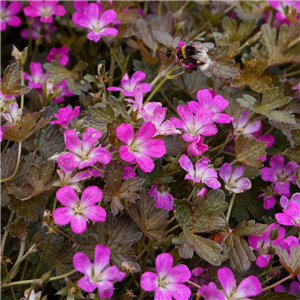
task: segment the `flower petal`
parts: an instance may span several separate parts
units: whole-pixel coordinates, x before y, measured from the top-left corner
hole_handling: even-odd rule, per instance
[[[138,132],[134,142],[135,145],[143,144],[144,143],[151,139],[155,134],[156,133],[156,129],[155,125],[149,122],[147,122],[142,125]]]
[[[80,203],[86,207],[91,206],[101,201],[102,197],[103,194],[101,189],[96,186],[89,186],[84,190],[82,194]]]
[[[90,260],[87,255],[81,252],[77,253],[76,253],[73,258],[73,264],[76,270],[86,275],[91,276],[92,274],[92,264],[90,261]]]
[[[191,294],[191,290],[186,285],[182,284],[170,284],[166,286],[166,287],[170,292],[173,298],[177,300],[188,299],[190,298]]]
[[[107,298],[109,299],[110,298],[113,296],[113,290],[114,292],[113,283],[110,281],[102,281],[97,283],[98,291],[100,298],[100,299]]]
[[[84,291],[89,293],[94,291],[97,287],[97,285],[93,282],[91,281],[89,276],[85,276],[83,277],[79,280],[77,285],[83,290],[84,290]]]
[[[11,26],[14,27],[19,27],[21,25],[22,21],[18,16],[10,16],[6,19],[6,23]]]
[[[191,273],[189,269],[186,265],[181,264],[176,266],[169,271],[167,276],[169,282],[174,284],[177,283],[183,283],[190,279],[191,275]]]
[[[99,32],[102,36],[116,36],[118,34],[118,30],[114,28],[108,27],[107,27],[103,29]]]
[[[116,19],[117,15],[115,11],[111,9],[112,10],[108,10],[103,13],[100,18],[101,27],[105,27],[106,26],[110,23],[111,23]]]
[[[79,215],[76,215],[72,218],[71,223],[71,228],[73,232],[78,234],[82,233],[86,230],[87,226],[87,224],[86,220],[83,216]]]
[[[66,14],[66,10],[62,5],[58,5],[54,7],[53,11],[53,15],[62,16]]]
[[[194,168],[192,163],[189,158],[185,155],[183,154],[178,161],[181,167],[191,175],[194,176]]]
[[[156,158],[159,158],[163,156],[166,152],[166,148],[163,140],[153,139],[155,140],[150,140],[144,143],[143,146],[143,154]]]
[[[130,81],[130,85],[136,86],[138,83],[146,78],[146,74],[144,72],[140,71],[136,71],[131,77]]]
[[[253,276],[249,276],[243,280],[242,281],[237,288],[236,292],[236,296],[238,299],[242,299],[246,297],[256,296],[262,292],[261,285],[257,277]]]
[[[67,149],[72,152],[80,155],[81,151],[81,143],[76,133],[73,129],[69,129],[64,132],[64,138],[65,144]]]
[[[172,296],[169,290],[165,288],[159,287],[156,291],[155,293],[154,300],[172,300]]]
[[[231,177],[232,171],[232,166],[228,163],[224,163],[222,167],[220,167],[219,174],[219,175],[223,180],[226,183],[228,183]]]
[[[141,170],[146,173],[150,173],[154,168],[154,163],[151,158],[147,155],[140,153],[136,153],[135,157],[138,165]]]
[[[94,222],[101,222],[105,221],[107,215],[105,210],[101,207],[97,205],[92,205],[94,206],[90,206],[86,208],[85,208],[84,212],[84,216]]]
[[[163,253],[163,254],[158,255],[156,259],[156,268],[159,278],[161,278],[161,279],[168,275],[172,269],[173,265],[173,258],[171,254],[167,253]]]
[[[130,151],[129,150],[128,146],[124,145],[125,146],[121,146],[119,150],[119,154],[122,160],[123,159],[124,161],[131,162],[137,157]]]
[[[71,222],[72,217],[73,219],[74,214],[72,209],[68,207],[59,207],[61,208],[56,208],[53,214],[53,218],[55,223],[63,226],[66,225]]]
[[[97,130],[92,127],[88,127],[85,131],[82,136],[82,149],[86,152],[90,152],[91,150],[94,146],[96,142],[100,139],[102,135],[101,131]]]
[[[134,138],[134,130],[131,125],[126,123],[122,123],[121,125],[117,127],[116,132],[118,138],[124,143],[128,145],[131,144]]]
[[[56,192],[56,196],[59,202],[64,205],[71,208],[76,206],[78,197],[77,196],[76,192],[72,188],[68,186],[65,186],[61,188]]]
[[[39,11],[38,11],[32,7],[28,6],[26,8],[25,6],[23,10],[25,15],[31,17],[36,17],[40,16],[40,15]],[[34,2],[36,1],[31,1]]]
[[[110,248],[100,244],[98,244],[95,249],[94,266],[94,270],[95,274],[100,274],[109,263],[110,259],[110,255],[111,253]]]
[[[121,281],[123,280],[125,276],[125,272],[121,272],[117,267],[118,266],[112,265],[114,266],[109,267],[102,272],[101,276],[101,280]]]
[[[79,157],[72,153],[68,153],[58,156],[57,161],[58,164],[61,169],[66,172],[71,171],[78,167],[81,161],[81,160]]]
[[[225,267],[223,268],[218,270],[218,277],[220,282],[222,286],[224,291],[228,297],[230,297],[235,286],[235,278],[232,271],[229,268]]]
[[[148,271],[148,272],[143,273],[141,277],[141,282],[140,282],[142,289],[146,291],[151,292],[157,289],[158,287],[158,278],[157,274],[156,274],[152,272]]]

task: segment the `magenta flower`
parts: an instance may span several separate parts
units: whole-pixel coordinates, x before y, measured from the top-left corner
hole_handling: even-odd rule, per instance
[[[232,167],[229,163],[226,163],[220,168],[219,173],[220,177],[222,178],[225,183],[225,188],[230,191],[236,193],[241,193],[251,188],[251,182],[248,178],[244,177],[242,178],[243,173],[245,168],[242,166],[237,166],[234,170],[233,172]]]
[[[52,115],[58,119],[54,121],[49,122],[52,124],[58,124],[62,127],[66,129],[68,129],[68,124],[79,115],[80,111],[80,106],[75,106],[74,110],[72,110],[72,108],[68,106],[64,108],[60,108],[58,111],[58,114],[55,113]]]
[[[208,165],[210,161],[207,157],[203,157],[195,164],[196,170],[195,170],[193,165],[189,158],[185,155],[182,155],[178,161],[181,166],[184,170],[188,172],[184,179],[187,180],[191,180],[197,183],[203,182],[204,183],[209,187],[213,189],[219,188],[221,185],[219,181],[217,180],[218,176],[216,171],[212,168],[209,168]]]
[[[73,174],[73,171],[68,171],[64,172],[63,170],[57,170],[57,172],[59,176],[59,180],[56,180],[53,184],[53,186],[61,187],[64,186],[69,186],[73,188],[77,192],[81,192],[81,185],[79,182],[88,178],[92,177],[93,174],[89,170],[81,172],[79,172],[75,174]]]
[[[296,226],[300,227],[300,193],[296,193],[292,196],[290,201],[288,201],[288,199],[284,197],[282,197],[280,201],[283,208],[283,213],[279,213],[275,214],[275,217],[278,222],[279,223],[283,225],[292,226]]]
[[[241,281],[237,288],[236,283],[233,272],[229,268],[225,267],[218,270],[218,277],[226,297],[231,300],[248,300],[248,298],[254,296],[259,295],[262,291],[261,285],[257,277],[253,276],[249,276]]]
[[[1,10],[0,19],[1,25],[0,32],[5,31],[7,24],[13,27],[18,27],[20,26],[22,22],[20,18],[14,15],[20,12],[22,8],[21,2],[17,1],[11,2],[6,8],[7,2],[8,1],[3,1],[1,0],[0,3]]]
[[[232,123],[234,130],[234,135],[237,136],[242,135],[240,134],[247,135],[252,134],[260,130],[261,126],[261,121],[257,121],[251,122],[249,123],[250,112],[249,112],[246,110],[244,110],[238,119],[235,117],[232,118]]]
[[[217,123],[228,123],[232,122],[230,116],[226,114],[220,112],[223,110],[228,106],[229,102],[219,95],[216,96],[215,92],[214,91],[210,91],[207,89],[203,89],[205,90],[200,90],[197,92],[197,96],[198,102],[194,101],[189,101],[188,105],[192,112],[195,114],[197,113],[199,109],[203,108],[207,108],[213,111],[214,115],[212,120]]]
[[[159,187],[156,185],[152,185],[150,191],[149,190],[149,195],[154,197],[155,199],[155,206],[159,208],[166,209],[170,212],[173,208],[173,203],[174,197],[167,191],[165,191],[165,189],[164,185],[160,185]]]
[[[216,284],[213,282],[211,282],[207,285],[202,285],[201,288],[197,290],[197,293],[201,295],[204,299],[209,300],[227,300],[227,298],[219,291],[218,290]]]
[[[65,206],[65,207],[56,208],[54,212],[53,216],[55,223],[61,225],[65,225],[71,222],[71,228],[74,233],[82,233],[86,230],[87,224],[88,219],[95,222],[101,222],[105,221],[106,215],[106,211],[101,207],[95,204],[100,202],[102,198],[102,191],[96,186],[90,186],[86,188],[83,192],[80,201],[74,189],[69,186],[65,186],[57,191],[56,196],[59,202]]]
[[[127,98],[123,100],[130,102],[131,104],[132,102],[132,108],[134,113],[137,110],[141,109],[143,106],[143,94],[142,90],[138,84],[134,89],[133,92],[135,99],[135,100],[130,99],[132,98]],[[139,113],[138,112],[137,118],[141,117]]]
[[[116,19],[117,15],[114,10],[108,10],[104,12],[100,15],[101,12],[98,5],[92,2],[85,10],[85,14],[79,13],[73,16],[74,23],[78,26],[88,28],[90,31],[87,37],[89,40],[93,40],[94,42],[98,42],[102,36],[115,36],[118,34],[118,30],[114,28],[107,27],[108,24],[113,22]]]
[[[0,142],[4,141],[3,140],[3,136],[5,129],[5,125],[2,125],[0,128]]]
[[[207,145],[203,143],[204,141],[203,137],[199,136],[198,135],[198,139],[193,140],[187,147],[187,152],[189,156],[201,156],[202,154],[203,153],[208,150],[209,147]]]
[[[35,40],[38,39],[43,40],[41,39],[45,38],[47,42],[50,42],[52,33],[56,31],[57,27],[54,26],[50,23],[41,23],[38,19],[34,19],[33,22],[31,30],[31,33],[29,32],[29,28],[22,29],[20,33],[21,37],[24,39],[29,39],[30,35],[31,34],[31,38]]]
[[[125,96],[129,97],[133,97],[135,96],[134,91],[135,87],[138,86],[141,88],[142,93],[147,93],[152,90],[150,89],[152,88],[150,84],[148,83],[139,83],[146,78],[146,74],[141,71],[137,71],[132,75],[130,79],[127,72],[121,80],[121,84],[122,88],[116,87],[110,87],[106,89],[109,91],[118,91],[122,92]]]
[[[59,92],[56,95],[52,100],[53,101],[57,103],[61,103],[64,102],[65,98],[65,97],[69,97],[74,95],[74,93],[70,91],[67,84],[67,80],[65,78],[63,81],[58,84],[54,86],[54,89],[60,88]]]
[[[164,253],[157,256],[156,261],[156,268],[157,274],[149,271],[142,274],[140,283],[143,290],[150,292],[155,291],[154,299],[157,300],[161,299],[166,300],[172,300],[172,297],[177,300],[188,299],[191,295],[191,291],[187,286],[183,284],[191,277],[191,273],[187,266],[183,265],[183,264],[173,267],[173,258],[171,254],[168,253]]]
[[[68,55],[69,51],[68,47],[64,46],[59,47],[61,48],[54,48],[56,47],[51,48],[49,53],[46,58],[48,62],[51,62],[53,60],[57,60],[60,64],[64,66],[67,65],[68,61],[69,61],[69,57]]]
[[[162,104],[158,102],[150,102],[145,104],[145,105],[141,110],[141,114],[145,122],[149,122],[155,125],[157,130],[155,136],[158,135],[169,135],[180,134],[181,132],[175,128],[171,121],[167,120],[164,122],[165,117],[167,109],[168,108],[162,108]]]
[[[135,137],[134,130],[130,124],[124,123],[119,126],[116,131],[117,136],[125,145],[121,146],[119,150],[120,156],[124,161],[131,162],[135,160],[142,171],[149,173],[154,169],[154,164],[151,157],[158,158],[162,157],[166,152],[166,148],[164,143],[162,140],[156,139],[150,140],[155,135],[156,131],[156,126],[148,122],[143,124]]]
[[[66,148],[71,152],[62,154],[56,159],[60,168],[64,171],[70,171],[76,168],[82,169],[87,167],[92,166],[97,162],[108,164],[111,160],[111,156],[109,151],[101,147],[94,147],[94,146],[102,136],[101,132],[91,127],[88,127],[82,136],[82,140],[81,142],[73,129],[69,129],[64,132],[64,137]]]
[[[265,167],[261,168],[262,178],[265,181],[272,182],[275,184],[274,189],[277,194],[289,197],[290,193],[290,182],[296,185],[296,179],[295,172],[297,168],[298,164],[292,161],[288,162],[284,167],[284,157],[278,155],[274,155],[276,156],[271,157],[269,163],[270,167]]]
[[[24,72],[24,79],[29,81],[28,84],[30,87],[38,89],[43,87],[43,83],[42,82],[45,78],[44,74],[43,76],[42,64],[40,63],[31,62],[30,64],[31,76]]]
[[[40,21],[44,23],[45,22],[52,23],[53,21],[53,15],[62,16],[66,14],[66,12],[65,8],[61,5],[57,5],[58,1],[55,0],[51,1],[47,0],[43,0],[41,1],[28,1],[30,5],[31,6],[24,7],[24,12],[26,16],[31,17],[40,17]]]
[[[206,108],[202,108],[198,110],[195,116],[193,114],[190,108],[186,105],[178,105],[177,111],[182,120],[172,117],[171,116],[170,120],[176,128],[183,129],[186,133],[181,137],[186,141],[191,142],[197,140],[199,135],[207,136],[211,136],[216,134],[218,130],[216,126],[212,124],[212,120],[215,114],[211,110]]]
[[[91,263],[87,255],[80,252],[75,254],[73,258],[74,268],[85,275],[78,282],[78,286],[83,290],[89,293],[93,292],[97,287],[100,299],[104,298],[112,298],[114,289],[113,285],[113,281],[121,281],[125,278],[125,273],[120,271],[115,265],[108,267],[106,266],[109,264],[111,251],[108,247],[98,244],[95,248],[94,264]]]
[[[134,170],[135,169],[131,167],[127,165],[127,166],[124,167],[123,179],[125,180],[131,177],[133,179],[135,179],[136,175]]]
[[[296,299],[299,299],[300,295],[300,283],[296,281],[294,281],[290,284],[288,293],[291,294],[295,295],[299,298]],[[282,285],[278,285],[272,289],[274,289],[274,292],[286,292],[286,288]]]
[[[297,13],[300,13],[300,2],[297,0],[274,0],[268,0],[268,1],[273,8],[277,10],[276,14],[276,18],[281,21],[283,21],[287,20],[286,16],[285,15],[285,7],[288,7],[290,11],[294,8],[297,10]],[[296,20],[296,15],[295,18]]]
[[[280,244],[284,238],[285,234],[285,229],[282,227],[274,223],[273,223],[269,225],[268,231],[264,232],[261,236],[249,236],[248,241],[250,245],[254,250],[259,251],[259,254],[256,260],[256,263],[258,267],[263,268],[267,267],[273,255],[269,254],[269,250],[271,246],[275,246]],[[277,227],[278,232],[278,236],[277,238],[272,240],[270,234],[272,230]]]

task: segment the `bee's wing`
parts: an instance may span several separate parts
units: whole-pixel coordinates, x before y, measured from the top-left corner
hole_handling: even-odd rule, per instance
[[[198,48],[196,49],[199,49],[200,51],[204,51],[207,52],[214,48],[216,46],[213,43],[209,42],[203,43],[197,42],[193,44]]]

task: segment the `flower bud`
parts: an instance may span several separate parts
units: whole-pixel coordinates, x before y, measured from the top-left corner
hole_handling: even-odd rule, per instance
[[[11,54],[15,59],[15,60],[19,62],[20,65],[24,65],[26,63],[28,56],[28,47],[25,47],[22,52],[20,51],[19,50],[16,46],[13,45],[12,51]]]
[[[272,241],[277,239],[279,235],[279,232],[277,226],[271,230],[270,234],[270,238]]]

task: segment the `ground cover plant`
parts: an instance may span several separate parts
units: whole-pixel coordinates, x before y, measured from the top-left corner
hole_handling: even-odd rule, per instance
[[[221,300],[287,300],[300,299],[300,85],[299,81],[300,1],[276,1],[1,1],[1,198],[1,299],[129,299],[184,300],[192,299]]]

